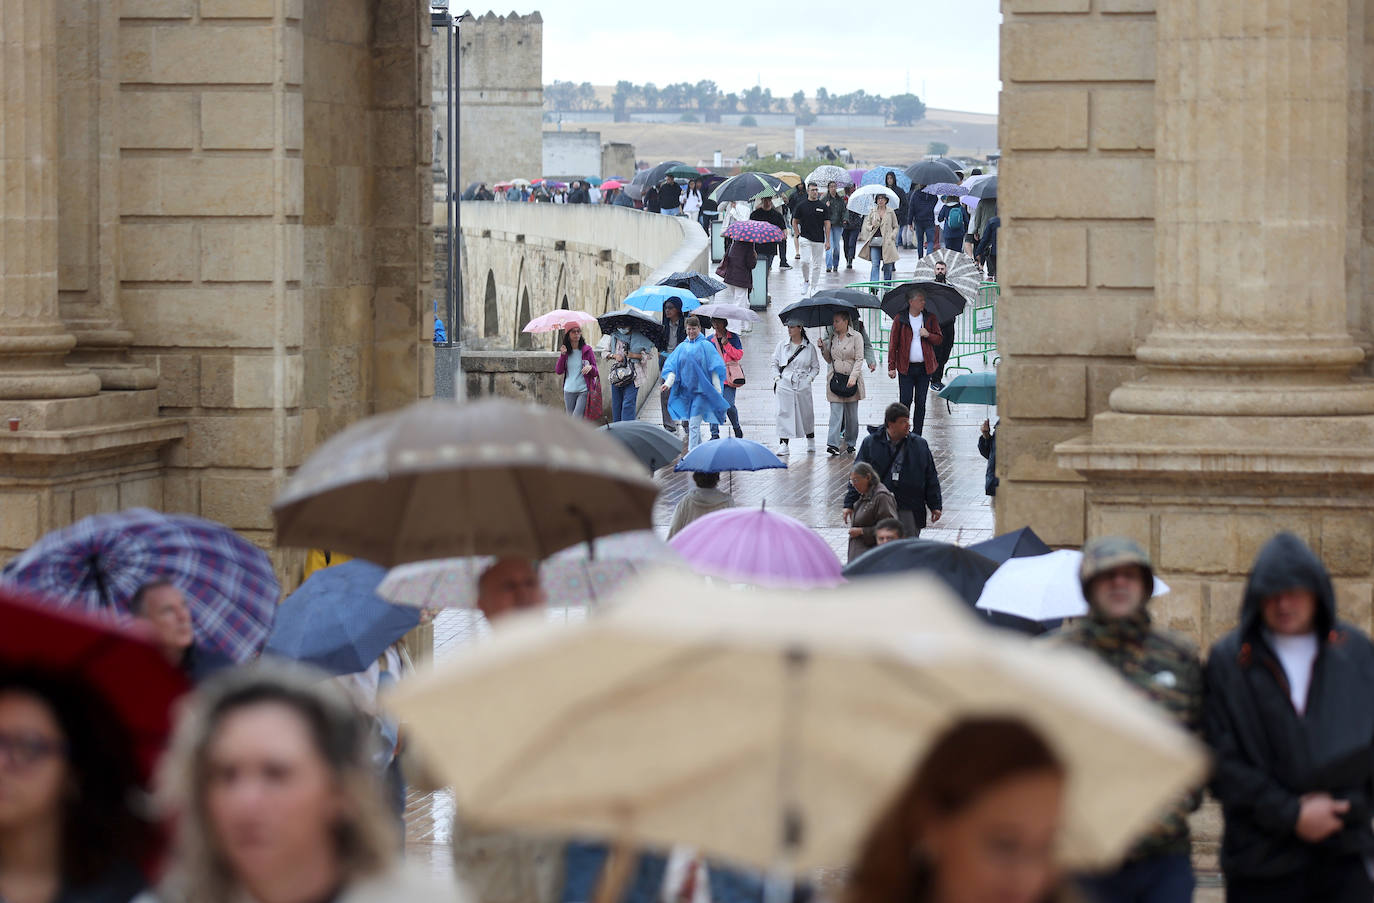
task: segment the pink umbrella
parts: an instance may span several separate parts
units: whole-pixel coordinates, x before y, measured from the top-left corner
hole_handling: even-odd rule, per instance
[[[825,540],[804,524],[794,518],[760,509],[740,508],[719,511],[694,520],[668,543],[699,573],[738,582],[785,588],[804,588],[836,585],[842,582],[841,562]]]
[[[573,326],[578,326],[585,332],[587,328],[597,322],[595,317],[584,312],[559,309],[535,318],[523,328],[524,333],[545,333],[568,329]]]
[[[623,184],[621,181],[613,179],[603,182],[599,189],[603,192],[622,188]]]
[[[863,176],[869,171],[865,169],[850,169],[849,174],[853,180],[854,184],[857,186],[862,184]]]

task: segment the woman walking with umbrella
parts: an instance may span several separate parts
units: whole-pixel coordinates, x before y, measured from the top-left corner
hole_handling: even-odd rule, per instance
[[[889,209],[889,196],[885,193],[879,192],[873,196],[875,206],[865,219],[858,238],[860,246],[858,253],[860,257],[871,260],[870,282],[879,282],[881,268],[881,279],[892,280],[896,263],[899,257],[896,239],[899,226],[896,213]]]
[[[729,286],[720,298],[721,302],[736,304],[743,307],[749,307],[749,295],[752,290],[752,274],[758,258],[755,242],[735,242],[731,241],[723,259],[715,273]]]
[[[826,385],[826,396],[830,406],[827,452],[831,456],[854,452],[859,432],[858,403],[865,398],[863,374],[864,361],[864,343],[862,337],[851,330],[851,313],[838,309],[833,316],[833,337],[822,341],[820,349],[822,355],[831,366],[831,374]]]
[[[579,418],[585,416],[591,380],[600,379],[592,347],[583,340],[580,326],[573,325],[565,332],[562,343],[564,349],[556,362],[555,373],[564,377],[563,391],[566,411]]]
[[[778,455],[789,455],[789,439],[805,437],[808,441],[808,453],[815,453],[814,413],[811,386],[820,370],[819,358],[802,325],[795,322],[787,323],[788,335],[776,348],[771,361],[777,370],[774,385],[777,404],[777,424],[779,436]]]
[[[657,354],[653,342],[641,333],[630,329],[627,323],[608,334],[609,348],[605,355],[611,387],[611,408],[610,423],[636,420],[638,393],[646,378],[646,363],[650,355]]]

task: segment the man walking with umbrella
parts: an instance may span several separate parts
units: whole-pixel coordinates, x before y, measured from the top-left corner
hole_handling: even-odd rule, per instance
[[[882,427],[869,427],[870,435],[864,439],[855,458],[855,466],[862,462],[871,466],[896,499],[898,516],[907,537],[916,538],[927,523],[926,510],[930,510],[930,523],[938,522],[942,514],[942,494],[933,456],[926,441],[918,434],[912,434],[908,407],[899,403],[894,403],[887,406]],[[851,523],[860,495],[851,483],[845,494],[842,513],[845,524]]]
[[[1083,648],[1099,657],[1188,730],[1199,731],[1203,704],[1203,674],[1196,649],[1187,640],[1153,626],[1147,605],[1155,585],[1151,563],[1145,552],[1132,540],[1120,537],[1102,537],[1089,542],[1083,551],[1080,578],[1090,614],[1056,635],[1052,641]],[[1082,878],[1083,888],[1096,903],[1189,903],[1194,887],[1188,814],[1200,804],[1200,790],[1178,801],[1136,844],[1116,871]]]
[[[154,641],[170,664],[181,669],[193,684],[198,684],[218,671],[233,665],[233,660],[212,649],[197,647],[194,642],[192,618],[184,596],[180,589],[169,580],[159,579],[148,583],[139,588],[131,598],[129,604],[129,612],[151,629]]]
[[[923,432],[927,393],[931,377],[937,366],[936,348],[943,340],[943,334],[935,316],[926,310],[926,292],[918,287],[909,293],[907,315],[894,318],[889,339],[888,370],[889,378],[899,379],[899,402],[912,413],[912,423],[918,436]]]

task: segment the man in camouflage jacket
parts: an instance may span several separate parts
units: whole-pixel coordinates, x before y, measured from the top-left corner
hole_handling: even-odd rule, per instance
[[[1152,626],[1147,607],[1155,583],[1151,564],[1145,552],[1134,541],[1116,536],[1095,539],[1086,546],[1079,576],[1090,613],[1053,636],[1053,641],[1078,646],[1093,652],[1193,733],[1199,731],[1203,704],[1203,675],[1196,648],[1187,640]],[[1200,805],[1200,791],[1182,799],[1135,845],[1117,871],[1082,878],[1083,891],[1097,903],[1189,903],[1194,889],[1188,814]]]

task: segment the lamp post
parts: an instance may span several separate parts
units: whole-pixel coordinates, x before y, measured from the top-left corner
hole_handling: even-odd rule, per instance
[[[445,394],[461,400],[465,384],[461,377],[461,339],[463,304],[461,273],[461,215],[459,205],[459,104],[460,76],[457,58],[459,26],[463,15],[453,17],[448,8],[448,0],[431,0],[431,28],[443,32],[446,56],[447,80],[445,96],[446,120],[446,190],[445,197],[447,230],[446,253],[447,272],[444,311],[447,341],[435,343],[436,363],[436,394]]]

